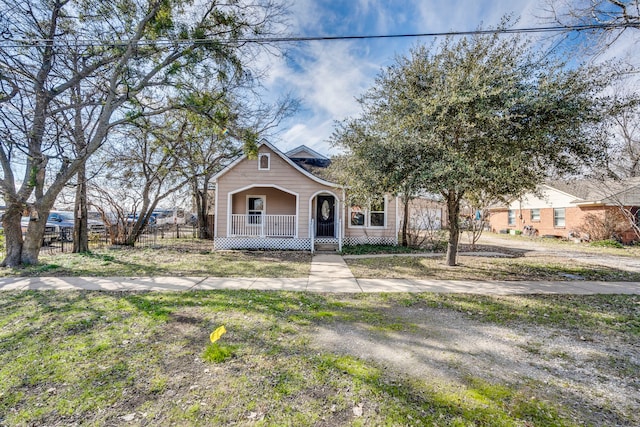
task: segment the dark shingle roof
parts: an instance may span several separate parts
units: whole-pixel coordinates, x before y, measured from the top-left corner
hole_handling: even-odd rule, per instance
[[[640,186],[640,177],[621,180],[605,180],[585,179],[569,181],[552,181],[545,184],[550,187],[575,197],[574,203],[593,203],[597,202],[608,203],[614,203],[618,201],[620,197],[623,197],[632,190]]]

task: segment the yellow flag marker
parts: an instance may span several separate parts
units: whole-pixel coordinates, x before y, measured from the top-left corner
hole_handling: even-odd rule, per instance
[[[224,334],[226,333],[226,330],[224,325],[215,330],[211,333],[210,338],[211,342],[214,343]]]

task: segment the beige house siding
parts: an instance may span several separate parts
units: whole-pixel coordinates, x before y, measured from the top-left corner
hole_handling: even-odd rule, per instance
[[[345,204],[345,193],[342,187],[311,175],[291,161],[275,147],[265,141],[259,145],[257,158],[251,159],[244,157],[237,160],[215,177],[216,187],[216,206],[214,246],[219,249],[240,248],[273,248],[313,250],[313,243],[330,243],[335,242],[347,244],[371,243],[397,244],[398,216],[398,206],[396,197],[386,196],[385,227],[349,227],[350,207]],[[321,221],[316,235],[311,239],[310,228],[312,219],[316,219],[318,196],[333,196],[335,203],[335,230],[338,234],[332,237]],[[264,197],[263,213],[267,222],[255,223],[234,217],[233,227],[229,222],[231,215],[246,215],[250,196]],[[291,228],[288,218],[273,218],[279,215],[295,215],[295,225]],[[297,150],[296,156],[305,154],[304,150]]]
[[[410,220],[409,225],[410,228],[432,227],[435,229],[439,229],[448,227],[446,209],[446,205],[444,202],[435,200],[430,198],[423,198],[419,197],[409,201],[409,216]],[[398,204],[399,218],[399,223],[401,228],[404,209],[404,205],[400,200]]]
[[[276,188],[270,187],[254,187],[240,192],[233,195],[233,214],[247,214],[247,198],[250,196],[265,196],[265,214],[270,215],[296,215],[296,196],[285,192]]]
[[[268,154],[270,162],[269,170],[258,170],[258,160],[245,158],[217,179],[216,204],[217,208],[216,225],[216,237],[227,237],[229,194],[235,191],[233,213],[244,213],[246,208],[246,195],[266,195],[266,207],[268,214],[297,214],[290,211],[290,206],[285,206],[286,202],[274,204],[276,192],[290,193],[291,197],[287,196],[284,200],[291,200],[297,196],[298,238],[309,238],[309,224],[311,203],[314,196],[324,193],[334,195],[337,203],[341,203],[342,191],[337,188],[322,184],[303,174],[266,146],[262,145],[259,150],[259,154]]]
[[[372,243],[376,243],[397,244],[397,236],[399,216],[402,213],[398,211],[399,204],[398,198],[390,196],[386,196],[385,223],[385,227],[361,226],[357,226],[351,225],[351,206],[345,203],[344,210],[344,235],[349,243],[358,243],[367,237]],[[364,211],[369,215],[368,209]]]

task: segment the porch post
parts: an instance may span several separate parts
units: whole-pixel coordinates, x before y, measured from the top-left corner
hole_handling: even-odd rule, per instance
[[[233,194],[229,193],[227,199],[227,227],[226,236],[224,237],[228,237],[233,234],[232,233],[233,227],[232,223],[233,205]]]
[[[342,203],[340,215],[341,223],[341,227],[339,241],[339,248],[341,252],[342,250],[343,240],[346,236],[346,230],[347,226],[345,225],[347,220],[347,210],[349,207],[347,200],[346,190],[343,187],[342,192],[342,196],[341,201]]]
[[[314,223],[314,219],[312,218],[310,219],[309,228],[309,234],[311,245],[311,253],[312,255],[315,251],[314,236],[314,230],[315,228]]]

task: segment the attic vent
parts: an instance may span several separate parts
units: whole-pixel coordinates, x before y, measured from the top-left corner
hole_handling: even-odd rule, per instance
[[[258,159],[258,170],[269,170],[270,168],[270,157],[269,153],[260,153]]]

